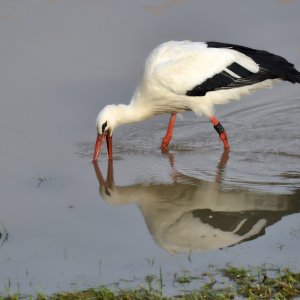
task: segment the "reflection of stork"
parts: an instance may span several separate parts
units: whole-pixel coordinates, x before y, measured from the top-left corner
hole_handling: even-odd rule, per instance
[[[116,186],[114,182],[112,161],[109,162],[106,180],[104,179],[97,163],[94,163],[96,175],[100,185],[99,191],[103,199],[112,205],[118,205],[132,203],[136,203],[143,215],[148,228],[155,242],[162,248],[172,253],[181,252],[187,252],[193,250],[211,250],[230,246],[244,241],[253,239],[265,233],[265,228],[278,221],[284,216],[300,211],[299,190],[293,195],[260,194],[255,192],[237,189],[233,190],[222,190],[220,183],[228,158],[228,153],[224,152],[217,169],[216,182],[210,182],[182,174],[175,170],[173,156],[169,155],[172,170],[171,175],[173,182],[169,184],[163,183],[137,184],[126,186]]]
[[[0,222],[0,249],[1,247],[8,238],[8,234],[6,230],[3,225],[2,226]]]

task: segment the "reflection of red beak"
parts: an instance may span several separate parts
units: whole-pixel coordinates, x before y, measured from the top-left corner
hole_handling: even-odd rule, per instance
[[[107,148],[109,159],[110,160],[112,160],[112,138],[109,133],[99,134],[98,133],[97,137],[95,145],[93,158],[93,162],[97,161],[98,158],[101,151],[102,144],[105,137],[106,137],[107,144]]]

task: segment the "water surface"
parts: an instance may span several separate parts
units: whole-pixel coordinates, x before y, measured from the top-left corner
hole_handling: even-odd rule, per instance
[[[300,123],[299,86],[284,83],[216,109],[216,115],[228,132],[232,151],[223,153],[223,147],[209,120],[187,113],[177,120],[173,139],[168,153],[161,153],[159,147],[168,122],[168,116],[163,116],[141,123],[121,127],[114,133],[114,162],[109,165],[104,150],[97,165],[91,163],[95,137],[95,118],[102,106],[109,103],[128,102],[141,73],[143,63],[150,50],[161,42],[174,39],[213,40],[235,43],[273,51],[286,57],[300,69],[300,44],[298,36],[300,4],[296,1],[188,1],[131,1],[121,4],[116,1],[39,1],[2,1],[0,5],[0,97],[0,166],[1,201],[0,220],[0,291],[5,294],[8,290],[32,293],[39,291],[46,293],[117,283],[122,287],[142,283],[146,275],[163,273],[166,291],[174,293],[173,276],[187,270],[196,275],[231,263],[238,266],[255,266],[264,264],[270,268],[287,267],[299,271],[300,202]]]

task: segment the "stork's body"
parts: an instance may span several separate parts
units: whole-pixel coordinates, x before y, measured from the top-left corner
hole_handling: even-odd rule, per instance
[[[104,137],[106,136],[109,156],[112,160],[112,132],[119,125],[141,121],[160,114],[171,113],[168,130],[162,142],[162,149],[167,148],[171,138],[177,112],[192,111],[198,115],[205,115],[209,117],[223,142],[225,149],[229,149],[226,133],[222,126],[213,115],[213,108],[215,104],[223,104],[231,100],[237,100],[242,96],[261,88],[270,87],[275,80],[285,80],[293,83],[300,82],[300,73],[286,59],[268,52],[235,45],[213,42],[194,42],[186,41],[180,42],[173,41],[162,44],[153,50],[146,62],[143,77],[133,96],[129,105],[107,105],[99,114],[97,120],[97,129],[98,133],[93,160],[97,160]]]

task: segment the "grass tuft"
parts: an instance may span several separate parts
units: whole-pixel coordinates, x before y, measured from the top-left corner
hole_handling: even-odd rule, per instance
[[[294,273],[287,269],[277,273],[277,276],[272,277],[268,275],[266,270],[260,270],[257,272],[247,270],[243,268],[229,266],[221,270],[222,275],[230,280],[230,283],[218,282],[211,274],[209,277],[210,281],[204,284],[202,282],[197,290],[186,292],[182,294],[170,297],[164,296],[162,292],[163,282],[162,270],[160,268],[159,279],[154,275],[149,275],[145,277],[145,281],[148,287],[139,287],[134,289],[122,290],[115,292],[105,287],[89,289],[83,291],[59,293],[49,296],[42,294],[38,294],[35,298],[18,294],[1,297],[0,295],[0,300],[22,300],[26,299],[41,300],[132,300],[138,300],[142,299],[149,300],[169,300],[173,299],[192,300],[220,300],[241,298],[252,299],[290,299],[300,295],[300,273]],[[193,280],[200,279],[200,276],[191,276],[186,271],[182,276],[174,275],[174,282],[181,284],[188,284]],[[158,288],[155,288],[155,282],[158,282]]]

